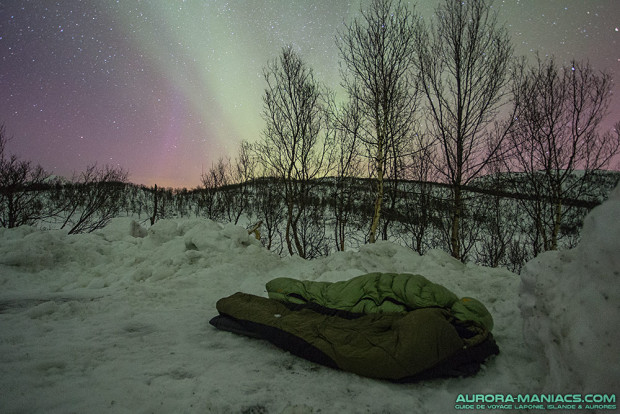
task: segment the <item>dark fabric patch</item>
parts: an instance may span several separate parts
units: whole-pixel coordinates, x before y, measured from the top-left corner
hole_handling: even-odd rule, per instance
[[[488,338],[480,344],[459,351],[443,361],[428,369],[414,376],[405,377],[394,382],[407,383],[438,378],[451,377],[465,377],[475,375],[480,369],[480,365],[486,361],[490,356],[499,354],[499,347],[490,333]]]
[[[227,331],[238,334],[265,340],[282,349],[288,351],[292,354],[310,361],[316,363],[332,368],[338,369],[336,363],[324,353],[307,342],[296,336],[282,330],[266,325],[249,321],[236,319],[228,315],[218,315],[210,320],[210,324],[221,330]]]

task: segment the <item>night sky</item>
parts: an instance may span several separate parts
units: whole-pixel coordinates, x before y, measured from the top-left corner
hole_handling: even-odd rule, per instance
[[[222,156],[235,157],[240,140],[256,141],[265,127],[261,116],[264,81],[261,69],[287,44],[292,44],[315,71],[316,77],[334,89],[339,85],[338,54],[334,40],[343,23],[359,13],[360,1],[328,0],[155,0],[149,1],[109,0],[0,0],[0,121],[13,139],[8,146],[9,152],[43,166],[48,172],[69,177],[91,164],[120,166],[130,172],[130,181],[141,184],[191,188],[199,185],[201,172]],[[604,123],[607,129],[620,118],[620,0],[495,0],[495,5],[513,38],[517,55],[552,54],[563,64],[571,59],[588,60],[596,69],[610,71],[615,81],[610,115]],[[438,0],[420,0],[416,10],[424,17],[429,18]]]

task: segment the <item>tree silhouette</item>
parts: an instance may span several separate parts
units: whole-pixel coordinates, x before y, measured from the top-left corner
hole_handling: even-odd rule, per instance
[[[593,172],[606,166],[620,149],[620,122],[616,126],[615,133],[609,132],[600,135],[598,129],[602,120],[607,113],[611,92],[612,79],[608,74],[596,72],[588,63],[572,61],[569,65],[559,66],[553,58],[542,59],[538,56],[537,64],[528,70],[521,82],[515,85],[515,92],[520,103],[520,110],[509,140],[509,147],[514,150],[507,160],[510,170],[526,172],[519,191],[532,195],[531,200],[522,200],[521,204],[535,224],[535,254],[540,250],[555,250],[558,246],[558,239],[563,218],[569,211],[566,199],[579,199],[588,188],[587,184]],[[583,170],[581,174],[574,174],[577,169]]]
[[[509,68],[513,51],[507,31],[497,23],[497,14],[491,12],[489,3],[485,0],[470,1],[446,0],[436,9],[434,25],[421,31],[418,44],[419,52],[418,65],[421,85],[428,109],[428,130],[435,138],[440,148],[440,155],[438,168],[452,188],[452,198],[450,240],[451,253],[456,258],[461,258],[460,228],[463,211],[463,187],[480,173],[492,158],[496,158],[505,131],[499,134],[499,139],[489,147],[485,136],[489,136],[489,128],[502,105],[507,92],[506,86],[509,80]]]
[[[312,223],[306,215],[310,206],[311,187],[316,184],[316,180],[329,172],[333,145],[333,135],[327,127],[326,102],[326,93],[323,87],[315,80],[313,72],[291,46],[283,48],[279,58],[269,63],[263,72],[267,85],[263,99],[264,103],[263,116],[267,124],[262,140],[256,144],[255,150],[265,171],[272,173],[283,184],[286,209],[286,223],[285,238],[288,250],[291,255],[296,254],[305,258],[309,252],[304,235],[311,236],[302,226]]]
[[[362,114],[361,132],[359,139],[365,146],[370,160],[371,174],[376,182],[375,200],[369,238],[370,243],[375,242],[382,212],[385,189],[384,184],[388,167],[392,169],[392,179],[396,180],[399,173],[398,160],[409,137],[417,104],[417,91],[415,79],[411,75],[410,71],[414,64],[417,29],[416,17],[408,8],[400,3],[393,4],[392,0],[373,0],[367,9],[361,11],[362,17],[353,21],[337,39],[337,44],[343,64],[342,71],[343,85],[351,99],[357,101],[357,107]]]
[[[12,228],[24,225],[33,224],[37,221],[49,217],[54,214],[49,205],[43,197],[43,191],[48,185],[47,181],[50,176],[40,165],[34,165],[29,161],[21,160],[15,155],[9,155],[6,146],[9,140],[4,124],[0,124],[0,223],[2,227]]]

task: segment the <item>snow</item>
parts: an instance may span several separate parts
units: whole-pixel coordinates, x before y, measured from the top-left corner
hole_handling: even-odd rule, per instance
[[[505,270],[463,264],[436,249],[423,256],[393,243],[381,242],[308,262],[296,257],[282,258],[264,249],[244,228],[202,220],[164,220],[145,230],[130,219],[117,219],[96,233],[69,236],[60,231],[43,231],[28,227],[0,230],[0,413],[365,413],[453,412],[458,394],[521,394],[551,392],[617,392],[619,388],[619,311],[620,189],[616,189],[608,202],[592,211],[584,225],[582,242],[575,250],[543,254],[526,266],[522,278]],[[238,291],[265,296],[264,283],[278,276],[335,282],[374,271],[419,273],[460,295],[475,297],[487,305],[495,320],[494,334],[501,351],[475,377],[440,379],[413,384],[398,384],[370,379],[323,367],[293,356],[265,342],[216,330],[207,321],[216,314],[215,301]]]
[[[620,255],[620,185],[610,195],[608,201],[592,210],[585,220],[580,244],[573,250],[544,253],[528,263],[522,271],[521,300],[520,306],[524,319],[524,336],[531,348],[539,351],[538,355],[545,370],[543,378],[544,389],[550,392],[573,389],[612,393],[620,391],[620,330]]]

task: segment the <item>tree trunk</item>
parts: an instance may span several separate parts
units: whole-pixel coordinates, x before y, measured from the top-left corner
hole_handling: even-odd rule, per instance
[[[373,218],[370,231],[369,240],[370,243],[376,243],[376,234],[380,219],[383,199],[384,187],[384,182],[383,178],[384,173],[383,164],[383,148],[382,141],[381,139],[377,148],[377,191],[376,198],[374,208]]]
[[[13,192],[10,188],[7,196],[8,202],[8,228],[12,228],[16,227],[17,217],[17,215],[14,200],[14,196]]]
[[[457,259],[461,261],[460,234],[460,223],[462,212],[462,207],[463,203],[462,196],[462,191],[461,186],[457,184],[454,187],[454,201],[452,217],[451,238],[450,237],[452,256]]]
[[[299,227],[298,229],[299,220],[303,212],[299,207],[298,211],[293,218],[291,223],[291,227],[293,235],[293,241],[298,254],[300,257],[305,259],[307,255],[304,247],[301,242],[299,235]],[[297,206],[305,205],[301,201]]]
[[[150,220],[151,225],[155,225],[154,224],[157,218],[158,210],[158,192],[157,185],[155,184],[153,192],[154,196],[154,207],[153,214]]]
[[[554,225],[551,239],[551,243],[550,250],[557,250],[558,246],[558,238],[562,217],[562,205],[561,198],[558,197],[555,203]]]
[[[293,218],[293,208],[291,200],[287,200],[287,219],[285,237],[286,242],[289,253],[291,256],[294,255],[294,250],[292,244],[291,233],[291,229]]]

